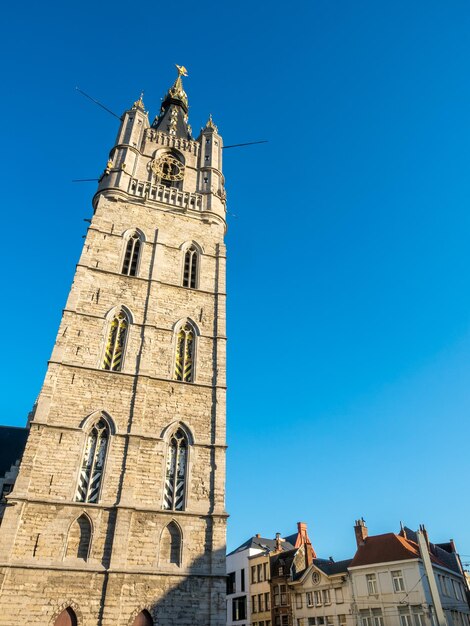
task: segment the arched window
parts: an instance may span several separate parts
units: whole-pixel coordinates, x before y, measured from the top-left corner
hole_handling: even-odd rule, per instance
[[[128,238],[122,268],[122,274],[130,276],[136,276],[137,274],[138,264],[140,255],[142,240],[138,232],[135,232]]]
[[[169,443],[166,470],[163,508],[167,510],[184,510],[185,506],[185,494],[187,467],[188,447],[188,442],[185,433],[180,427],[172,436]]]
[[[77,626],[77,618],[75,613],[72,608],[68,607],[62,611],[54,622],[54,626]]]
[[[181,562],[181,553],[182,541],[181,532],[178,526],[175,522],[170,522],[163,530],[160,541],[159,560],[160,564],[168,563],[175,564],[179,566]]]
[[[184,261],[183,284],[184,287],[197,288],[198,280],[198,267],[199,255],[198,251],[194,245],[192,245],[185,251]]]
[[[144,610],[139,613],[135,618],[132,624],[132,626],[153,626],[153,621],[150,615],[147,610]]]
[[[101,417],[93,426],[88,436],[82,462],[76,497],[76,502],[86,502],[95,503],[98,501],[109,439],[109,428],[107,422]]]
[[[67,543],[66,557],[80,558],[86,561],[88,557],[91,542],[92,530],[91,522],[87,515],[83,514],[74,521],[70,528]]]
[[[114,317],[110,325],[103,365],[103,369],[113,371],[121,371],[122,367],[123,356],[129,324],[129,318],[125,311],[120,310]]]
[[[186,322],[179,330],[176,339],[176,345],[175,366],[174,379],[187,382],[192,382],[194,378],[194,363],[195,341],[195,333],[194,329],[190,323]]]

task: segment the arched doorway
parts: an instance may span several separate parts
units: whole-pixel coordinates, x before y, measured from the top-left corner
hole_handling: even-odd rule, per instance
[[[133,626],[154,626],[153,621],[148,611],[144,610],[143,609],[136,617],[132,625]]]
[[[60,613],[55,622],[53,626],[77,626],[77,618],[75,612],[69,607]]]

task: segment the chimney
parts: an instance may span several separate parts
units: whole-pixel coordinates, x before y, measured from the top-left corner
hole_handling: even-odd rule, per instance
[[[261,538],[261,536],[258,532],[255,536],[257,538]]]
[[[368,530],[366,526],[363,518],[359,519],[361,520],[356,520],[354,528],[355,532],[356,540],[358,548],[359,547],[365,544],[365,540],[368,535]]]
[[[422,523],[419,528],[423,535],[427,546],[428,552],[430,552],[430,544],[428,534],[426,529],[424,525]]]
[[[275,551],[277,552],[281,552],[282,550],[282,542],[280,532],[276,533],[275,542]]]

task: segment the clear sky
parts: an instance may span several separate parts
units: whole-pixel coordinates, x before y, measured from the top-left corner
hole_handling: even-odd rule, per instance
[[[77,85],[120,115],[145,89],[145,102],[152,118],[175,75],[173,63],[184,64],[190,73],[184,84],[190,100],[190,121],[196,133],[211,111],[227,144],[266,139],[270,143],[224,152],[230,216],[228,234],[228,444],[227,507],[230,515],[227,546],[233,548],[255,532],[268,536],[293,533],[297,521],[305,520],[319,556],[347,558],[354,550],[353,520],[363,515],[372,533],[398,531],[400,520],[414,528],[425,522],[434,542],[454,538],[462,554],[470,556],[468,479],[470,422],[470,297],[469,282],[470,176],[470,4],[463,0],[397,0],[393,2],[316,0],[289,3],[247,2],[117,2],[8,3],[2,10],[0,49],[3,66],[1,99],[3,244],[0,248],[3,304],[1,424],[22,425],[39,391],[86,230],[95,183],[71,183],[74,178],[95,178],[103,171],[119,122],[74,91]]]

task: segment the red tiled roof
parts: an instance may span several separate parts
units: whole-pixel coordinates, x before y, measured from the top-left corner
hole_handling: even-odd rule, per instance
[[[359,547],[351,563],[350,567],[369,565],[378,563],[405,560],[406,559],[415,559],[420,557],[419,548],[416,543],[394,533],[388,533],[380,535],[366,537],[364,545]],[[435,558],[431,555],[432,561],[439,562]]]

